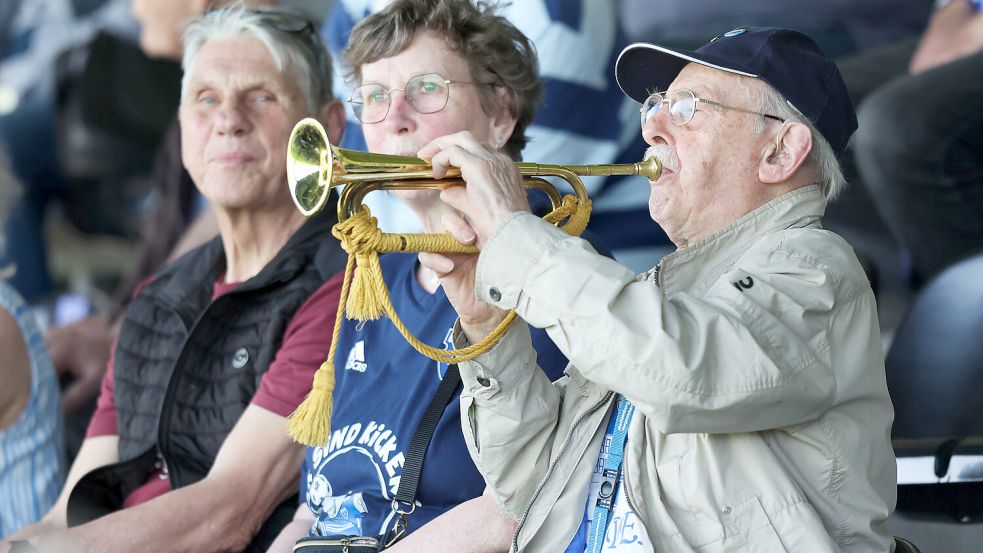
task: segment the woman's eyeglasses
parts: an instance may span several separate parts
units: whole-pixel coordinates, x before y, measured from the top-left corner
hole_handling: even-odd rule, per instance
[[[436,73],[428,73],[411,77],[402,88],[387,89],[379,84],[365,84],[354,89],[349,101],[357,118],[364,124],[378,123],[386,118],[391,105],[391,96],[394,91],[402,91],[405,99],[418,113],[425,114],[439,112],[446,106],[449,99],[449,89],[451,84],[476,84],[470,82],[449,80]]]

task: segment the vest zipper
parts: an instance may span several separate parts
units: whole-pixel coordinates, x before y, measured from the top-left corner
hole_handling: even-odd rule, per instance
[[[513,538],[513,543],[512,548],[517,552],[519,551],[518,544],[518,536],[524,524],[533,505],[545,486],[552,474],[557,464],[562,457],[569,445],[570,440],[574,432],[581,422],[611,400],[614,394],[614,391],[608,391],[599,402],[584,412],[575,420],[561,447],[555,458],[548,468],[547,472],[543,479],[538,486],[521,517],[517,525]]]
[[[172,461],[165,451],[165,443],[170,441],[168,432],[164,432],[165,421],[169,421],[168,417],[172,405],[170,401],[175,389],[174,383],[178,369],[188,353],[187,345],[196,330],[206,314],[215,304],[217,300],[210,302],[199,315],[191,326],[186,337],[181,346],[181,353],[176,360],[165,392],[158,424],[157,441],[157,447],[160,457],[169,468],[170,484],[171,490],[178,489],[180,481],[179,472],[181,467]]]

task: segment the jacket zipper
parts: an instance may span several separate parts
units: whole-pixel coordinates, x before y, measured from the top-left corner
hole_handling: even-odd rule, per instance
[[[568,446],[573,433],[582,421],[601,407],[610,401],[614,394],[614,391],[608,391],[599,402],[583,413],[574,421],[569,432],[565,438],[560,450],[554,460],[550,465],[546,474],[534,493],[517,525],[513,538],[513,550],[519,552],[518,543],[518,536],[524,524],[533,505],[553,473],[556,465],[563,456]]]

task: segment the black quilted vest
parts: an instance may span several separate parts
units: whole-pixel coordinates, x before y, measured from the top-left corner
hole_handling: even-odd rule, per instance
[[[213,285],[225,268],[225,254],[219,237],[177,260],[140,291],[126,311],[114,356],[115,394],[120,463],[92,471],[73,490],[69,506],[70,524],[82,523],[120,508],[123,499],[146,479],[159,454],[166,461],[172,490],[199,481],[208,473],[223,442],[256,393],[260,380],[280,347],[283,333],[296,311],[322,283],[344,268],[345,254],[329,234],[336,217],[323,213],[306,222],[258,274],[212,302]],[[276,510],[248,551],[264,551],[297,507],[295,497]]]

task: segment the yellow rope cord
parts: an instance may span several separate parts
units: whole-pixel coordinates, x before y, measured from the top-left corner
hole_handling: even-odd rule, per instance
[[[502,322],[487,336],[479,342],[465,348],[448,350],[435,348],[422,342],[410,332],[393,308],[388,289],[382,277],[378,254],[394,252],[477,253],[477,247],[460,244],[449,233],[437,234],[384,234],[364,204],[357,213],[345,221],[334,226],[331,233],[341,241],[343,247],[349,254],[327,360],[316,371],[312,390],[290,417],[288,433],[294,440],[309,446],[324,445],[330,436],[330,418],[335,380],[334,363],[343,310],[347,310],[349,318],[359,320],[374,320],[385,314],[411,346],[424,356],[444,363],[460,363],[474,358],[492,348],[504,335],[516,318],[515,310],[510,311]],[[591,201],[579,206],[575,197],[569,195],[564,197],[560,206],[543,219],[555,224],[567,218],[567,223],[561,228],[569,234],[578,236],[585,229],[590,215]]]
[[[330,434],[331,411],[333,402],[333,392],[335,385],[334,361],[343,315],[343,304],[339,303],[339,307],[337,311],[327,358],[316,371],[312,388],[304,400],[290,416],[288,422],[288,433],[291,438],[300,443],[309,446],[325,445]],[[340,298],[347,297],[354,268],[354,258],[350,255],[346,265]]]

